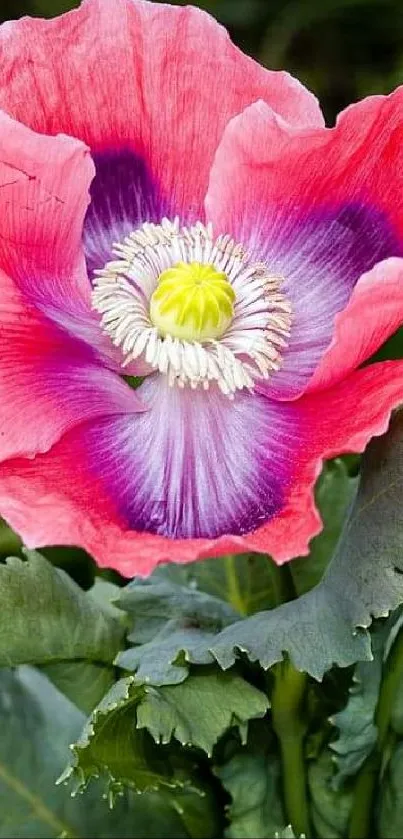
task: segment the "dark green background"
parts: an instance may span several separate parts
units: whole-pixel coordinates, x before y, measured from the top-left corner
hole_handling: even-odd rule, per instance
[[[194,4],[206,9],[227,26],[237,44],[270,68],[286,68],[315,91],[320,98],[328,120],[332,122],[338,110],[353,101],[373,92],[387,92],[403,81],[403,0],[200,0]],[[17,18],[23,14],[52,16],[80,4],[76,0],[0,0],[0,19]]]

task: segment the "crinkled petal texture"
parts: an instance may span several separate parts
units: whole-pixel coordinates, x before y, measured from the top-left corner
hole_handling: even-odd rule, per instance
[[[12,280],[12,285],[22,294],[19,306],[30,305],[74,336],[85,341],[93,354],[103,358],[111,367],[117,367],[120,357],[109,341],[104,338],[99,327],[99,317],[91,308],[91,286],[87,275],[81,242],[83,222],[89,201],[89,188],[95,171],[88,149],[81,143],[64,136],[54,138],[37,134],[0,111],[0,215],[3,223],[0,241],[0,267]],[[4,291],[0,305],[7,306],[9,291]]]
[[[284,352],[281,370],[259,389],[275,399],[297,398],[305,389],[328,386],[366,359],[403,322],[403,264],[398,258],[403,252],[403,151],[403,87],[388,97],[373,97],[351,107],[341,114],[334,129],[291,127],[263,102],[255,103],[231,121],[224,132],[212,169],[206,202],[208,218],[219,231],[224,230],[246,245],[254,256],[268,265],[273,274],[283,278],[282,289],[292,306],[293,316],[290,339]]]
[[[113,370],[121,370],[122,355],[100,329],[100,318],[91,305],[91,284],[88,277],[82,244],[83,222],[90,198],[89,191],[95,169],[88,150],[84,144],[62,135],[55,138],[37,134],[0,111],[0,215],[2,222],[0,241],[0,267],[12,280],[13,284],[21,293],[23,302],[40,312],[72,336],[84,342],[91,353]],[[144,375],[148,370],[148,365],[138,362],[128,365],[126,372],[133,375]]]
[[[18,455],[33,456],[50,448],[65,432],[84,420],[142,409],[138,395],[111,369],[114,365],[114,351],[102,336],[98,319],[90,309],[90,285],[85,269],[80,240],[82,221],[88,201],[88,187],[94,171],[88,150],[82,143],[66,137],[52,138],[38,135],[0,112],[0,213],[2,220],[0,243],[0,461]]]
[[[0,467],[0,510],[32,548],[50,544],[78,544],[90,552],[101,566],[112,566],[127,576],[149,574],[158,563],[165,561],[185,562],[229,552],[252,550],[270,552],[278,563],[308,552],[308,542],[320,529],[320,519],[314,504],[313,487],[324,459],[343,452],[361,452],[371,436],[385,432],[391,411],[403,398],[403,362],[386,362],[355,372],[334,388],[285,404],[247,394],[233,402],[218,394],[192,394],[169,390],[160,376],[152,377],[141,386],[151,412],[129,418],[113,418],[82,424],[67,434],[46,454],[37,456],[34,461],[14,459]],[[167,538],[161,534],[169,521],[180,537],[188,527],[203,528],[211,538]],[[255,511],[254,531],[244,534],[240,530],[251,527],[250,509]],[[259,510],[265,523],[259,527]],[[213,537],[216,529],[225,535]]]
[[[323,125],[323,119],[316,99],[287,73],[267,71],[234,47],[224,29],[206,13],[193,7],[181,8],[138,0],[85,0],[79,9],[50,21],[24,19],[3,25],[0,31],[0,106],[36,130],[52,134],[61,131],[84,140],[94,151],[97,171],[84,235],[89,269],[100,268],[111,255],[111,245],[144,220],[159,221],[161,216],[178,213],[187,218],[203,218],[203,203],[210,167],[227,121],[257,99],[263,99],[293,125]]]

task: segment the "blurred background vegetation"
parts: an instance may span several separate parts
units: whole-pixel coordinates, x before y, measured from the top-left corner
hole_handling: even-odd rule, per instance
[[[193,0],[193,4],[208,10],[229,29],[234,40],[241,48],[267,66],[275,69],[286,68],[317,93],[320,99],[328,121],[333,122],[337,112],[351,102],[371,93],[388,92],[403,80],[403,0]],[[25,14],[50,17],[79,5],[79,0],[0,0],[0,20],[13,19]],[[185,0],[176,0],[176,5],[185,5]]]

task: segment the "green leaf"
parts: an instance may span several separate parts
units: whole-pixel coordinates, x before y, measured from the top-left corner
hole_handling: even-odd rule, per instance
[[[370,638],[367,629],[374,617],[384,617],[403,601],[403,530],[401,526],[401,501],[403,485],[403,413],[399,412],[393,420],[389,434],[380,439],[373,441],[363,459],[362,478],[349,521],[344,531],[333,559],[322,580],[317,586],[297,600],[231,625],[223,630],[212,645],[213,654],[224,669],[233,665],[238,651],[245,652],[252,661],[259,661],[265,669],[283,658],[284,651],[288,653],[295,667],[320,680],[333,664],[345,667],[359,660],[371,660]]]
[[[350,688],[348,701],[344,709],[333,716],[330,720],[339,732],[338,739],[330,744],[331,749],[337,757],[336,761],[338,770],[334,777],[334,783],[337,787],[348,777],[356,774],[372,750],[377,740],[377,728],[374,722],[375,713],[378,702],[381,683],[384,652],[394,617],[385,622],[379,623],[371,634],[373,659],[369,662],[360,662],[356,665],[353,676],[353,683]]]
[[[341,789],[336,790],[334,782],[335,774],[334,760],[330,751],[325,749],[316,761],[310,763],[308,776],[310,793],[312,801],[311,813],[313,822],[317,835],[329,839],[340,839],[345,836],[353,799],[352,792]]]
[[[137,709],[137,728],[147,728],[157,743],[169,743],[173,736],[183,745],[196,746],[203,750],[210,756],[217,741],[230,727],[237,726],[240,730],[242,741],[246,739],[248,721],[253,718],[265,716],[269,704],[266,696],[238,675],[232,672],[224,673],[215,668],[191,673],[183,683],[173,686],[167,686],[158,688],[146,687],[146,696]]]
[[[403,743],[399,743],[396,748],[389,763],[385,774],[383,780],[381,788],[378,821],[378,832],[382,839],[394,839],[399,836],[403,835]]]
[[[230,822],[225,834],[228,839],[269,839],[277,834],[281,836],[286,828],[286,822],[281,801],[280,769],[278,759],[272,755],[256,755],[245,752],[237,754],[227,763],[214,770],[233,801],[228,808],[228,818]]]
[[[96,577],[93,585],[88,594],[100,607],[114,618],[126,624],[126,619],[124,614],[115,604],[119,598],[122,588],[100,577]]]
[[[0,565],[0,666],[13,666],[26,663],[43,664],[65,660],[84,660],[108,664],[112,662],[122,643],[124,629],[120,622],[99,605],[93,597],[86,593],[61,570],[54,567],[36,552],[27,552],[27,561],[10,557],[5,565]]]
[[[148,579],[136,579],[123,588],[115,602],[118,607],[124,610],[134,619],[134,625],[129,638],[133,643],[143,643],[152,640],[159,631],[164,628],[169,620],[182,620],[185,625],[195,625],[214,632],[238,618],[239,614],[229,605],[218,598],[197,590],[194,585],[180,584],[170,579],[171,569],[159,569]]]
[[[180,816],[182,829],[186,830],[186,835],[192,839],[215,839],[222,836],[222,814],[218,807],[214,789],[206,787],[201,789],[198,785],[197,792],[187,789],[176,789],[172,791],[161,790],[157,793],[140,796],[140,800],[153,797],[161,810],[161,800],[167,802],[175,814],[178,821]],[[147,825],[142,835],[142,839],[149,838],[149,829]],[[160,839],[167,836],[165,824],[159,835]],[[178,836],[173,832],[172,837]]]
[[[135,672],[139,678],[155,685],[161,685],[178,684],[187,678],[190,663],[201,664],[209,664],[213,662],[213,658],[209,650],[215,638],[215,634],[196,627],[184,627],[181,621],[170,621],[164,629],[151,641],[138,647],[133,647],[119,654],[116,660],[118,666],[129,671]]]
[[[274,606],[276,602],[276,592],[273,584],[272,567],[272,560],[266,555],[260,554],[250,554],[228,555],[190,564],[186,566],[176,565],[163,566],[160,572],[168,576],[172,581],[191,586],[229,603],[240,615],[244,616]]]
[[[396,686],[390,712],[390,725],[394,732],[401,736],[403,733],[403,679],[400,677]],[[403,610],[401,607],[395,614],[396,618],[394,622],[393,627],[389,634],[385,648],[385,659],[391,651],[399,633],[403,631]]]
[[[4,520],[0,518],[0,557],[5,558],[11,555],[20,555],[22,547],[21,539],[9,526]]]
[[[55,785],[55,781],[67,759],[69,743],[76,739],[85,718],[39,671],[24,666],[13,672],[9,670],[0,670],[0,839],[47,839],[51,837],[97,837],[101,839],[142,839],[146,836],[150,839],[185,839],[190,836],[209,837],[213,835],[214,813],[211,800],[188,794],[177,799],[154,794],[139,796],[129,794],[117,799],[114,811],[109,810],[98,783],[84,796],[71,797],[65,787]],[[207,825],[206,832],[190,833],[187,826],[196,820],[195,811],[203,824]]]
[[[164,787],[171,788],[187,786],[188,779],[180,774],[175,774],[170,761],[168,751],[162,747],[157,747],[147,731],[136,729],[136,715],[138,707],[146,695],[147,687],[130,676],[118,681],[111,689],[94,711],[85,726],[81,735],[72,748],[73,754],[73,762],[64,773],[62,780],[74,779],[76,790],[85,788],[90,780],[104,774],[109,778],[109,789],[112,794],[126,786],[138,792],[154,791]]]
[[[268,707],[267,697],[235,673],[212,672],[192,673],[184,683],[174,686],[153,687],[131,676],[116,683],[92,714],[73,750],[73,763],[66,772],[65,779],[73,777],[77,788],[85,787],[90,779],[104,773],[108,774],[112,789],[124,785],[141,792],[167,788],[183,787],[190,784],[190,778],[170,762],[171,752],[164,747],[173,737],[182,744],[200,748],[210,755],[217,740],[232,726],[238,726],[244,739],[246,733],[248,720],[265,714]]]
[[[136,672],[139,679],[158,685],[179,683],[188,676],[188,663],[209,664],[214,661],[209,649],[217,632],[240,616],[228,604],[194,588],[187,588],[169,580],[160,571],[147,580],[136,580],[123,589],[117,602],[120,608],[125,609],[134,620],[134,629],[129,635],[129,642],[140,645],[129,649],[118,656],[116,664],[124,669]]]
[[[345,462],[340,459],[336,459],[325,464],[316,486],[315,491],[316,504],[320,512],[323,523],[323,531],[311,541],[309,556],[299,558],[292,562],[290,567],[295,586],[299,595],[304,593],[319,583],[335,549],[345,521],[347,512],[356,491],[359,478],[350,476]]]
[[[90,713],[102,699],[115,682],[115,668],[86,661],[63,661],[43,665],[41,669],[61,692],[86,714]]]

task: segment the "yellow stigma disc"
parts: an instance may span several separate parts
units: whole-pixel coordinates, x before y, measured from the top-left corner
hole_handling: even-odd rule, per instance
[[[179,262],[160,274],[158,285],[150,300],[150,319],[163,336],[169,335],[183,340],[203,342],[221,337],[231,322],[234,312],[235,293],[225,274],[216,270],[214,266],[195,262],[189,263]]]

